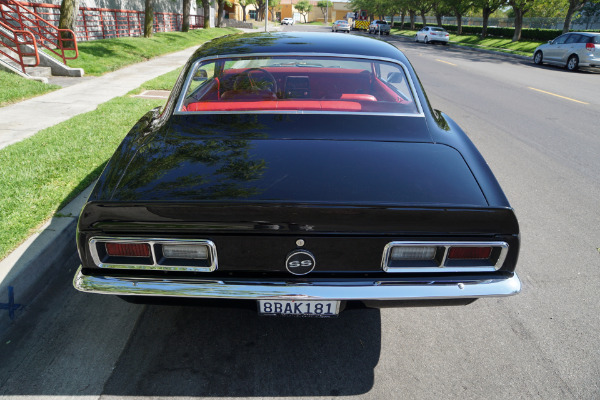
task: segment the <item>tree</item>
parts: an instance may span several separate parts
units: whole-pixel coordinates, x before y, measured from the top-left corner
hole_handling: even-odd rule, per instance
[[[275,13],[281,2],[281,0],[269,0],[268,3],[268,7],[271,14],[271,20],[274,21],[275,21],[276,17]]]
[[[62,0],[60,10],[59,29],[68,29],[74,32],[75,30],[75,24],[77,16],[78,6],[78,0]],[[72,35],[68,32],[61,32],[61,37],[64,39],[74,39]]]
[[[563,33],[567,33],[569,31],[574,13],[583,9],[588,0],[569,0],[569,6],[566,15],[563,27]]]
[[[196,0],[197,7],[202,7],[203,9],[203,28],[205,29],[209,29],[210,27],[210,0]]]
[[[433,1],[429,0],[422,0],[417,3],[417,8],[422,18],[423,26],[427,25],[426,24],[426,14],[432,9],[434,5]]]
[[[301,0],[293,7],[304,17],[304,21],[306,24],[307,20],[307,16],[310,11],[312,11],[313,6],[310,4],[309,0]]]
[[[600,21],[600,2],[588,2],[583,8],[580,13],[575,19],[577,22],[586,24],[586,30],[589,29],[590,25],[596,21]]]
[[[256,19],[257,21],[261,21],[264,19],[265,15],[265,9],[266,5],[265,0],[256,0],[255,3],[257,6],[257,15]]]
[[[473,4],[476,8],[480,8],[482,10],[482,14],[483,20],[482,25],[483,25],[481,37],[484,38],[487,36],[487,31],[488,23],[490,15],[503,6],[506,5],[507,0],[475,0]]]
[[[434,3],[434,5],[433,9],[436,19],[436,21],[438,26],[442,27],[443,25],[442,17],[445,15],[451,14],[453,12],[452,11],[443,0],[439,0]]]
[[[415,26],[416,12],[413,8],[409,8],[408,10],[410,23],[410,30],[415,30]]]
[[[182,32],[188,32],[190,23],[189,24],[190,14],[191,4],[191,0],[183,0],[182,24]]]
[[[323,14],[325,23],[327,23],[329,18],[328,11],[333,9],[333,4],[331,1],[327,0],[321,0],[319,1],[318,1],[317,5],[321,10]]]
[[[145,8],[144,31],[144,37],[148,38],[152,36],[153,32],[153,18],[154,16],[152,0],[145,0]]]
[[[242,7],[243,19],[244,22],[246,22],[246,7],[253,4],[257,4],[255,0],[238,0],[239,5]]]
[[[457,34],[460,35],[462,34],[462,16],[467,13],[472,6],[471,0],[444,0],[446,5],[451,9],[455,16],[457,20]],[[521,1],[523,0],[516,0]]]
[[[523,23],[523,17],[527,12],[531,10],[534,5],[534,0],[509,0],[509,4],[512,8],[514,13],[514,21],[515,29],[512,41],[515,42],[521,40],[521,35]]]
[[[218,27],[222,27],[224,16],[225,6],[226,0],[217,0],[217,14],[215,22],[215,26]]]

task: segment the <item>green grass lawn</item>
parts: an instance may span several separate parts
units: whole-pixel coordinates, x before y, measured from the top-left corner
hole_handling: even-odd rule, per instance
[[[86,75],[99,75],[116,70],[128,65],[150,59],[157,56],[185,49],[223,35],[238,32],[233,28],[215,28],[204,30],[205,29],[192,30],[186,33],[180,32],[166,32],[154,34],[151,38],[135,37],[128,37],[98,40],[78,43],[79,57],[74,60],[68,60],[67,65],[74,68],[83,68]]]
[[[507,38],[488,37],[484,39],[476,35],[460,35],[460,36],[450,33],[450,42],[453,44],[503,52],[528,56],[532,56],[534,49],[541,44],[546,43],[547,42],[535,41],[526,41],[512,42],[512,40]],[[393,29],[391,33],[404,36],[413,37],[416,33],[416,31]]]
[[[0,233],[0,259],[3,258],[97,178],[108,160],[122,139],[140,117],[152,108],[164,105],[164,100],[146,99],[131,97],[131,94],[153,89],[171,89],[179,73],[179,69],[147,82],[126,96],[116,98],[99,106],[97,110],[76,116],[62,123],[42,131],[30,138],[0,150],[0,219],[2,226]]]
[[[37,81],[24,78],[16,74],[6,71],[0,70],[0,107],[17,102],[46,93],[60,88],[60,86],[47,84]]]

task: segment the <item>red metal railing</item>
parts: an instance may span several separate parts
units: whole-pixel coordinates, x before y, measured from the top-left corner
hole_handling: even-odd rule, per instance
[[[190,19],[189,23],[190,25],[190,29],[199,29],[204,27],[204,16],[202,15],[190,15]]]
[[[141,36],[143,32],[144,20],[144,11],[100,8],[80,7],[75,28],[76,37],[80,41],[85,41],[118,37]],[[173,13],[154,12],[154,32],[180,31],[182,24],[182,14]],[[37,14],[42,16],[47,20],[57,25],[60,18],[60,6],[46,3],[36,3],[19,1],[21,5],[31,9]],[[203,28],[203,16],[190,16],[190,28]]]
[[[67,59],[74,59],[78,57],[77,41],[73,31],[66,29],[60,29],[23,5],[13,0],[0,0],[0,19],[22,30],[31,32],[34,36],[38,45],[44,47],[61,58],[65,64]],[[67,56],[66,51],[75,52]]]
[[[39,58],[37,46],[35,38],[31,32],[20,30],[15,30],[10,26],[0,21],[0,27],[4,28],[4,30],[0,30],[0,54],[4,55],[10,60],[20,65],[23,73],[26,73],[25,67],[34,67],[39,65]],[[29,45],[33,50],[29,52],[23,50],[23,45]],[[27,63],[25,58],[34,58],[35,62],[33,63]]]

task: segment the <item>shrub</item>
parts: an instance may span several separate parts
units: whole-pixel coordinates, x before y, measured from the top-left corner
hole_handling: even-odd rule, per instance
[[[524,28],[526,29],[522,29],[521,37],[523,40],[540,41],[546,41],[551,40],[562,34],[562,30],[557,29]],[[512,38],[514,34],[514,28],[488,27],[487,34],[490,36],[506,38]],[[462,30],[463,34],[474,35],[481,35],[483,27],[481,26],[462,25]],[[457,25],[442,25],[449,32],[456,34],[457,30]],[[415,30],[419,30],[423,28],[423,23],[415,23]],[[404,29],[410,29],[410,23],[405,21]],[[400,28],[400,22],[394,22],[394,28]]]

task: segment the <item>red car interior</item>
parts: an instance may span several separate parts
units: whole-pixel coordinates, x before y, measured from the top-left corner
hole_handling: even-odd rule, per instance
[[[219,77],[213,79],[203,91],[199,98],[192,95],[184,104],[181,111],[254,111],[283,110],[374,112],[396,113],[401,112],[416,112],[413,102],[403,99],[392,88],[368,71],[361,69],[351,69],[311,67],[268,67],[260,69],[267,71],[275,81],[276,88],[272,87],[271,77],[257,69],[251,78],[276,90],[254,88],[250,90],[237,87],[236,83],[247,69],[228,69]]]

